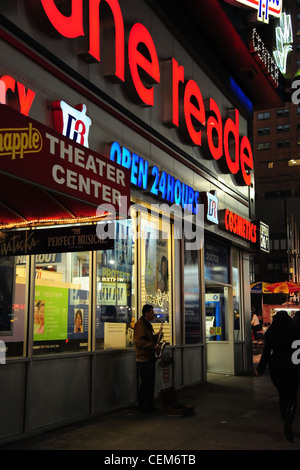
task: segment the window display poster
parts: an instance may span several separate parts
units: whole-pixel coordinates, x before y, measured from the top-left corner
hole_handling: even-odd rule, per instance
[[[169,240],[161,237],[165,234],[150,227],[145,240],[145,249],[144,280],[145,278],[144,288],[142,291],[143,303],[145,303],[153,305],[156,318],[160,321],[169,322],[170,306],[169,264],[169,259],[168,255],[169,249]]]
[[[34,327],[34,341],[57,340],[55,341],[66,339],[67,335],[68,319],[69,290],[65,288],[52,287],[48,286],[37,286],[35,293]]]
[[[37,286],[35,294],[34,329],[34,341],[56,341],[70,339],[77,339],[79,338],[86,339],[88,335],[89,292],[85,290],[63,288],[44,286]]]
[[[168,270],[168,245],[167,240],[158,239],[151,237],[151,233],[150,231],[145,242],[145,282],[147,294],[154,295],[158,290],[162,293],[167,293],[169,289],[168,283],[169,279]]]
[[[77,338],[87,339],[88,335],[89,306],[89,291],[80,289],[70,289],[69,292],[68,319],[68,338],[72,339]]]

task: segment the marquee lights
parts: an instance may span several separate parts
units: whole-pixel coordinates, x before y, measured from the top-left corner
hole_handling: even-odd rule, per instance
[[[275,61],[267,49],[256,29],[257,28],[253,28],[251,37],[250,46],[250,52],[253,54],[255,59],[266,76],[273,86],[277,88],[279,85],[279,69],[276,65]]]
[[[163,85],[166,95],[163,100],[165,105],[170,98],[169,111],[164,124],[177,127],[192,145],[202,147],[209,157],[219,161],[222,165],[225,172],[237,176],[238,184],[250,186],[251,182],[251,170],[253,170],[253,157],[250,142],[246,136],[240,137],[239,120],[239,112],[236,108],[227,119],[223,122],[218,105],[211,99],[207,100],[209,106],[207,119],[205,103],[200,88],[194,80],[185,81],[185,71],[183,66],[178,64],[173,57],[168,63],[170,82]],[[166,65],[166,63],[160,64],[154,43],[150,32],[140,23],[136,23],[131,28],[128,35],[128,61],[131,84],[142,106],[154,106],[155,98],[155,88],[161,81],[160,65]],[[40,0],[47,16],[53,27],[64,37],[73,38],[88,34],[90,59],[100,62],[100,25],[99,10],[100,0],[90,0],[84,3],[89,5],[89,27],[86,34],[83,30],[83,0],[72,0],[71,15],[67,17],[60,13],[53,0]],[[109,66],[114,60],[115,66],[114,70],[110,67],[111,75],[125,83],[125,48],[124,21],[118,0],[105,0],[111,10],[114,21],[105,26],[113,29],[114,37],[114,53],[109,56]],[[105,50],[110,49],[111,44],[105,43]],[[179,99],[183,90],[183,100]]]
[[[68,218],[70,217],[63,218],[39,219],[27,220],[20,222],[15,222],[0,224],[0,230],[5,230],[27,228],[45,226],[52,225],[56,225],[85,224],[83,223],[89,224],[103,220],[107,221],[107,218],[110,213],[106,211],[101,215],[92,216],[90,215],[87,217],[76,217]],[[2,234],[0,232],[0,240]]]

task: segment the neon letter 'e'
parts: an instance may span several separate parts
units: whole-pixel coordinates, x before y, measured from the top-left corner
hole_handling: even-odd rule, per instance
[[[216,117],[210,115],[207,121],[207,142],[212,156],[215,160],[219,160],[223,154],[223,136],[222,119],[220,111],[218,106],[214,100],[210,98],[210,111],[213,111]],[[214,144],[214,138],[213,133],[217,133],[218,137],[218,143],[216,147]]]
[[[153,86],[148,88],[143,83],[141,79],[139,68],[146,74],[145,80],[149,83],[160,83],[160,74],[159,63],[154,43],[148,30],[141,23],[137,23],[131,28],[128,44],[128,55],[129,65],[133,82],[137,93],[141,100],[145,105],[152,106],[154,105],[154,91]],[[145,45],[150,55],[150,61],[138,50],[139,43]]]
[[[244,181],[246,185],[250,186],[251,182],[251,174],[248,174],[246,170],[246,166],[249,170],[253,170],[253,157],[251,145],[248,138],[244,135],[241,140],[240,149],[240,162],[242,174]]]

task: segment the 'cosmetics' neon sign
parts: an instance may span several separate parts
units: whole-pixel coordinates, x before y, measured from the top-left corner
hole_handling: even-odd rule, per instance
[[[240,237],[253,243],[257,243],[257,225],[251,221],[250,221],[235,213],[227,209],[222,211],[219,211],[220,225],[221,228],[226,231]]]
[[[125,83],[125,56],[128,61],[129,69],[129,78],[126,77],[126,85],[130,85],[138,102],[144,106],[154,106],[155,98],[155,86],[163,80],[167,81],[162,85],[166,91],[164,98],[164,121],[166,125],[177,127],[191,145],[198,146],[210,158],[217,160],[222,166],[223,171],[236,176],[239,184],[249,186],[251,182],[251,176],[250,172],[253,168],[253,156],[250,142],[246,136],[240,137],[239,118],[239,111],[234,108],[223,122],[219,107],[213,99],[203,100],[201,91],[197,83],[193,80],[186,80],[184,67],[173,58],[162,63],[163,79],[160,64],[154,43],[150,33],[142,23],[135,23],[129,31],[127,52],[125,49],[125,33],[123,17],[118,0],[106,0],[113,16],[113,22],[108,22],[105,29],[109,37],[114,37],[114,54],[109,54],[108,61],[105,61],[105,74]],[[31,0],[35,6],[42,5],[49,21],[59,34],[68,38],[75,38],[88,35],[88,48],[87,55],[90,61],[100,61],[100,27],[99,8],[101,0],[90,0],[84,4],[89,6],[89,27],[86,34],[83,27],[83,0],[71,0],[71,16],[64,16],[56,6],[54,0]],[[105,54],[111,50],[111,44],[105,43]]]

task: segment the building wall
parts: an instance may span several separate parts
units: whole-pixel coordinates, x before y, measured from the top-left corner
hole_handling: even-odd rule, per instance
[[[116,141],[149,162],[149,166],[156,165],[199,192],[217,191],[219,210],[229,209],[248,220],[252,215],[253,186],[239,186],[233,176],[221,170],[214,160],[205,158],[202,149],[185,142],[178,130],[164,125],[162,116],[164,91],[163,82],[155,87],[155,105],[151,107],[138,106],[128,94],[127,87],[104,77],[103,64],[89,63],[73,52],[86,47],[82,39],[58,39],[47,35],[25,2],[15,1],[1,5],[1,13],[5,16],[4,29],[10,38],[1,40],[0,76],[9,75],[36,93],[29,117],[53,129],[54,125],[51,103],[62,99],[73,106],[84,103],[92,123],[89,136],[90,149],[107,156],[107,146]],[[35,267],[33,258],[27,260],[26,304],[24,333],[25,345],[21,357],[8,357],[6,366],[0,368],[1,382],[6,385],[1,390],[1,401],[8,404],[1,409],[1,422],[8,423],[2,430],[1,439],[13,439],[98,414],[111,411],[135,402],[136,384],[135,358],[133,347],[106,351],[95,346],[95,307],[89,306],[90,321],[88,340],[82,351],[69,351],[61,355],[42,354],[38,357],[33,350],[34,338],[33,327]],[[171,244],[173,270],[171,274],[173,286],[172,303],[172,342],[164,362],[156,367],[156,393],[161,388],[173,385],[177,388],[206,380],[207,354],[205,334],[205,267],[204,250],[197,250],[198,281],[197,285],[201,315],[201,341],[189,345],[185,344],[183,322],[185,295],[189,294],[189,285],[183,288],[184,248],[182,240],[178,241],[172,235]],[[221,287],[230,293],[227,306],[229,314],[228,336],[222,347],[227,355],[219,353],[212,359],[223,358],[212,367],[223,373],[234,373],[248,370],[251,366],[249,306],[249,241],[224,231],[217,225],[204,221],[205,239],[220,243],[229,253],[228,263],[229,279]],[[120,5],[126,26],[140,21],[148,28],[154,41],[160,61],[173,56],[184,68],[186,79],[194,79],[200,88],[204,99],[214,98],[224,119],[235,101],[231,94],[220,90],[211,76],[204,72],[186,48],[171,33],[145,2],[122,0]],[[235,338],[233,311],[232,248],[238,252],[240,261],[238,273],[240,291],[240,338]],[[159,201],[139,189],[131,187],[132,200],[145,206]],[[248,135],[248,116],[240,107],[239,134]],[[95,289],[97,264],[95,251],[86,254],[91,261],[91,282]],[[133,279],[143,282],[139,274],[140,263],[138,253]],[[19,104],[10,93],[6,103],[19,111]],[[136,302],[136,319],[139,315],[142,303],[140,297]],[[210,344],[215,349],[220,349],[220,344]]]

